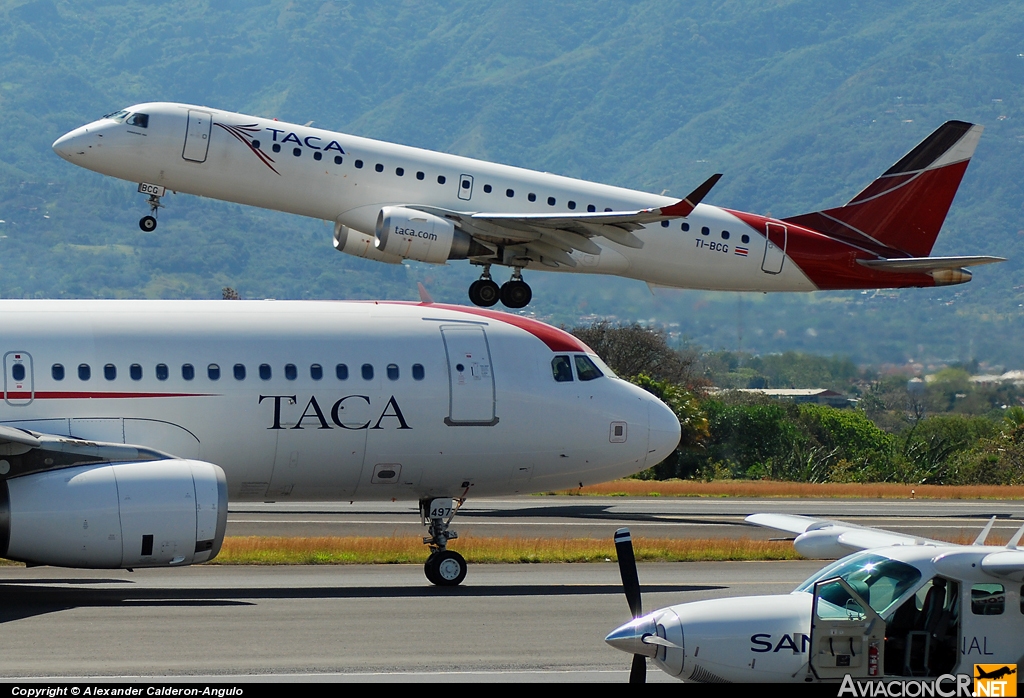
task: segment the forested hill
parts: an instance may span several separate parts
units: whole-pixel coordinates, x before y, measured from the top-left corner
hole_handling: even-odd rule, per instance
[[[983,123],[986,130],[934,253],[996,254],[1011,262],[979,269],[968,286],[876,294],[732,295],[685,292],[654,298],[640,281],[531,273],[537,315],[572,325],[588,314],[662,322],[707,348],[849,354],[857,361],[900,361],[910,358],[982,359],[1021,368],[1024,306],[1024,5],[1017,2],[779,0],[775,2],[708,1],[448,2],[174,2],[15,1],[0,2],[0,107],[6,132],[0,142],[0,291],[3,297],[219,297],[221,286],[232,285],[245,297],[312,298],[415,297],[415,280],[424,280],[436,300],[463,302],[473,271],[468,265],[389,267],[337,254],[324,223],[185,196],[169,197],[158,232],[144,235],[135,224],[145,208],[133,185],[77,169],[54,155],[49,146],[61,133],[111,110],[146,100],[183,101],[273,117],[635,188],[682,195],[714,171],[726,173],[708,202],[781,216],[842,204],[947,118]]]

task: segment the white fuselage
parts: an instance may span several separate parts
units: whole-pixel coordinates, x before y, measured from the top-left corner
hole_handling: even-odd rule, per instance
[[[572,487],[628,475],[662,460],[678,443],[679,423],[669,409],[646,392],[610,375],[587,381],[555,381],[552,366],[554,357],[587,355],[589,350],[568,334],[537,322],[504,314],[442,305],[358,302],[240,301],[6,301],[0,301],[5,379],[0,422],[38,432],[108,442],[134,444],[220,465],[227,475],[230,500],[422,499],[433,496],[498,495]],[[613,438],[618,424],[624,438]]]
[[[372,245],[377,217],[383,207],[412,205],[464,212],[535,214],[633,210],[670,205],[675,199],[571,178],[204,107],[172,103],[152,103],[132,106],[128,111],[147,114],[146,128],[104,118],[72,131],[53,145],[59,155],[80,166],[125,180],[155,184],[170,190],[327,220],[358,232],[363,243]],[[806,291],[817,289],[796,264],[766,256],[767,239],[732,213],[710,205],[699,205],[686,220],[650,224],[635,233],[644,245],[638,249],[595,236],[600,254],[570,251],[576,267],[558,267],[578,272],[619,275],[665,286],[719,290]],[[532,261],[529,268],[551,269]]]

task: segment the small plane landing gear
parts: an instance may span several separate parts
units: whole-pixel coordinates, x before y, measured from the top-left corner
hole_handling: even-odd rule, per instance
[[[163,186],[141,183],[138,188],[138,191],[148,195],[148,203],[151,214],[140,218],[139,225],[140,229],[144,232],[151,232],[155,230],[157,226],[157,216],[159,208],[162,208],[161,197],[165,194],[166,190]]]
[[[511,309],[518,309],[526,307],[532,299],[532,289],[522,278],[520,269],[516,267],[510,280],[501,286],[500,291],[500,300],[507,307]]]
[[[500,290],[498,286],[491,278],[489,270],[491,265],[485,265],[481,278],[471,284],[468,295],[472,303],[478,306],[485,307],[490,307],[496,304],[500,297]]]
[[[424,565],[425,576],[433,584],[439,586],[457,586],[465,579],[467,572],[467,563],[459,553],[446,549],[447,542],[458,537],[456,532],[449,530],[449,526],[458,509],[465,500],[461,498],[454,507],[451,498],[439,498],[430,500],[420,500],[421,523],[429,526],[428,531],[430,535],[423,538],[423,542],[430,547],[431,553]]]

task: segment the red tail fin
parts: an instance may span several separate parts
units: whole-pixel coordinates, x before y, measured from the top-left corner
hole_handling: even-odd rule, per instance
[[[941,126],[843,207],[791,217],[785,220],[869,248],[881,245],[903,251],[914,257],[923,257],[929,255],[984,127],[960,121],[949,121]]]

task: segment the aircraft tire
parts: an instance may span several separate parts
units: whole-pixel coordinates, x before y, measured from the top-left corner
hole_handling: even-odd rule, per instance
[[[139,224],[140,229],[144,232],[151,232],[156,229],[157,225],[157,221],[155,217],[151,216],[145,216],[140,219]]]
[[[472,283],[469,289],[469,297],[472,303],[478,306],[485,307],[490,307],[496,304],[500,298],[500,290],[497,284],[493,281],[489,279],[480,279]]]
[[[526,282],[520,280],[510,281],[501,286],[500,292],[501,300],[504,305],[511,309],[518,309],[526,307],[532,299],[532,290]]]
[[[437,569],[435,559],[438,553],[432,553],[424,563],[424,574],[429,582],[434,585],[441,585],[436,573]]]
[[[459,553],[449,550],[443,550],[430,556],[425,564],[425,572],[429,581],[438,586],[457,586],[465,579],[467,572],[467,564],[465,560]]]

